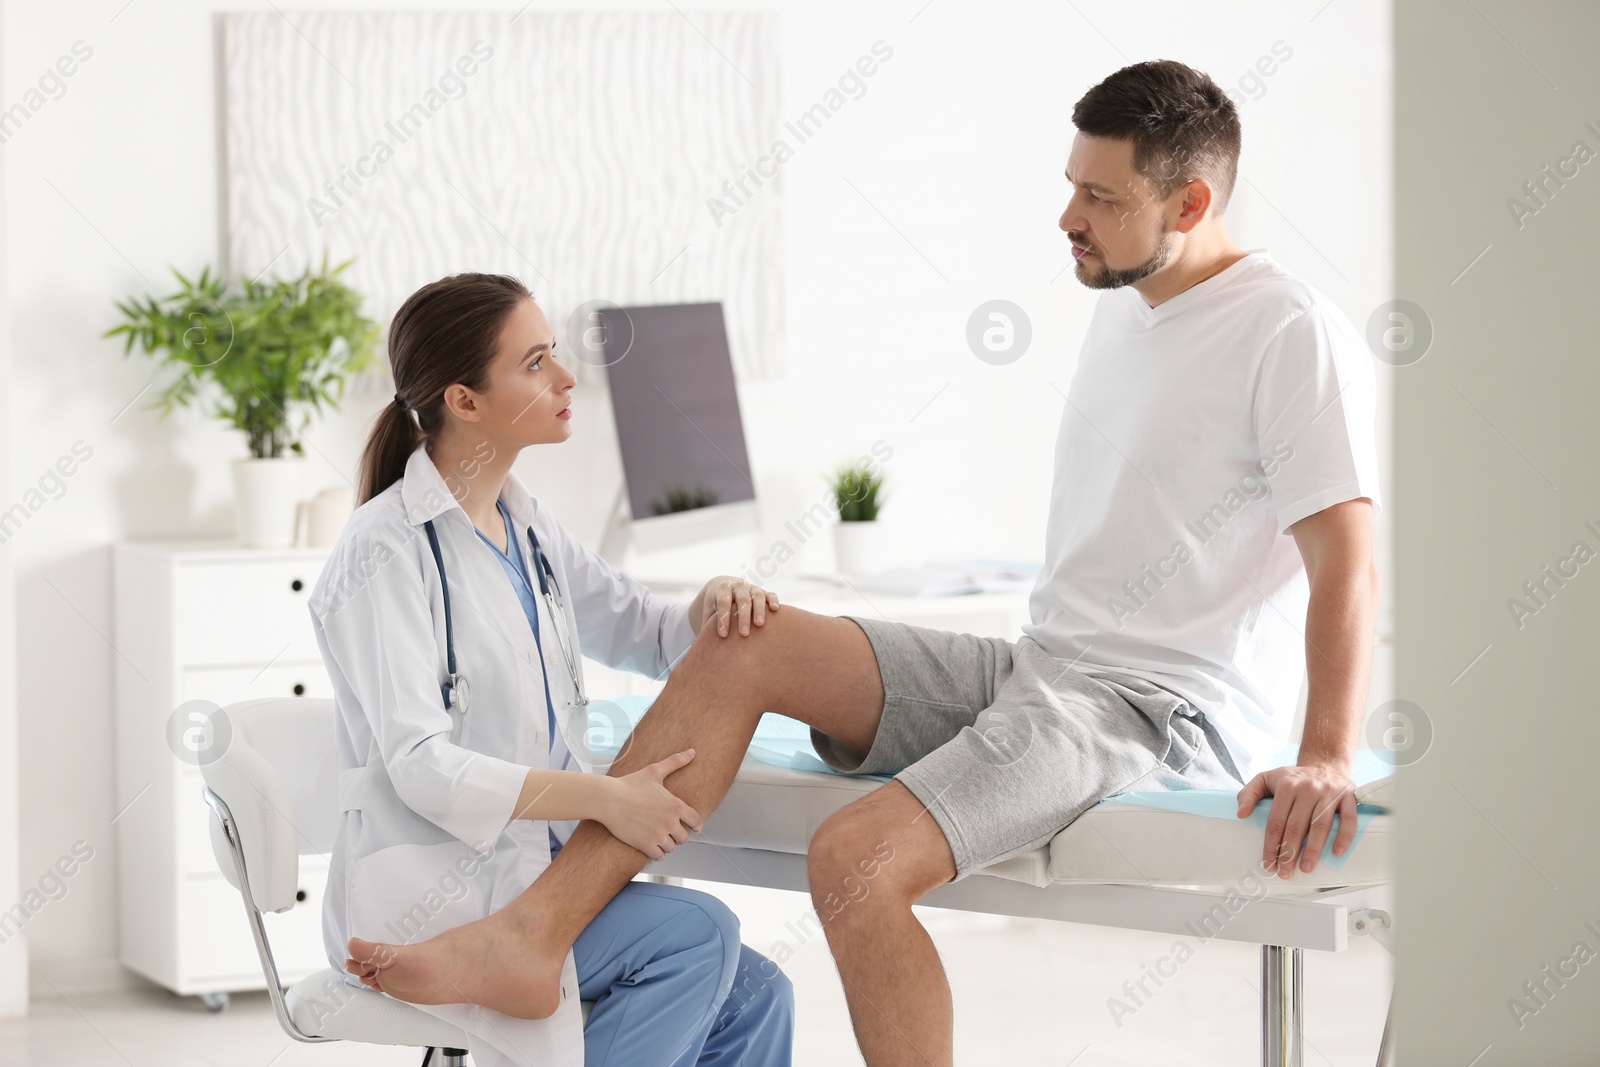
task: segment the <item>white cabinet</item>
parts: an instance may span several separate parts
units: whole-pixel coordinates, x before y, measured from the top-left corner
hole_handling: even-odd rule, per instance
[[[124,807],[116,819],[121,963],[181,995],[264,988],[264,981],[239,894],[222,876],[213,855],[199,769],[170,748],[168,723],[176,708],[190,700],[206,700],[219,705],[264,696],[333,696],[315,641],[306,602],[325,562],[328,549],[258,550],[219,540],[120,543],[113,552],[117,715],[116,798]],[[301,860],[301,899],[291,911],[264,917],[282,978],[288,983],[327,966],[321,938],[321,906],[327,874],[327,857],[307,856]]]

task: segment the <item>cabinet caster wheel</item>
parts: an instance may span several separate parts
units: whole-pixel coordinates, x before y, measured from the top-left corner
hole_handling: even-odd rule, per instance
[[[207,1012],[218,1013],[226,1009],[229,1003],[229,994],[224,992],[201,993],[200,999]]]

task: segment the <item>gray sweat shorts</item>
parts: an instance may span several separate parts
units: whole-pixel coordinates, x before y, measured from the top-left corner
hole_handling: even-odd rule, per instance
[[[943,631],[901,623],[847,616],[867,634],[877,660],[886,697],[882,717],[870,750],[864,755],[812,727],[811,742],[824,762],[841,773],[890,775],[905,785],[935,818],[952,849],[959,881],[977,869],[1041,846],[1102,798],[1129,790],[1240,789],[1244,784],[1214,726],[1186,700],[1143,679],[1125,674],[1085,674],[1051,655],[1027,635],[1016,641]]]

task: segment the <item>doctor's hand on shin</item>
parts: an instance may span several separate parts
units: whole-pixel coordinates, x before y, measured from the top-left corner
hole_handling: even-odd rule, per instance
[[[697,634],[715,618],[718,636],[726,637],[736,625],[740,636],[749,636],[752,626],[764,626],[767,611],[776,612],[780,606],[777,594],[763,589],[739,578],[728,576],[719,576],[709,580],[692,603],[689,615]]]
[[[627,775],[599,778],[607,786],[603,810],[596,816],[615,837],[654,860],[660,859],[704,826],[699,813],[668,790],[663,783],[667,776],[691,762],[695,749],[689,748]]]

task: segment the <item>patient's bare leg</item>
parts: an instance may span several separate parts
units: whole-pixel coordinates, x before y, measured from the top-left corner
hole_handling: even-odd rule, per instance
[[[950,986],[935,945],[911,908],[924,895],[954,878],[957,871],[952,849],[935,819],[902,781],[894,780],[838,810],[820,825],[810,841],[807,863],[811,893],[838,970],[863,1060],[871,1067],[950,1067],[953,1061],[953,1008]]]
[[[784,605],[747,636],[718,637],[715,625],[704,627],[608,773],[616,778],[684,749],[696,748],[694,760],[665,779],[666,787],[705,817],[719,805],[736,775],[762,712],[775,711],[803,721],[863,753],[870,748],[883,708],[884,693],[874,653],[863,631],[853,622]],[[496,914],[413,945],[386,945],[350,938],[348,968],[374,988],[414,1003],[475,1003],[522,1018],[548,1018],[560,1005],[560,965],[579,933],[648,861],[644,854],[615,838],[600,822],[584,820],[547,870],[519,897]]]

